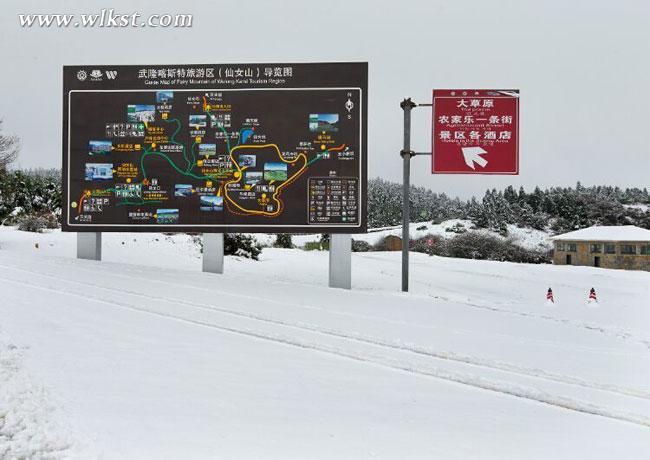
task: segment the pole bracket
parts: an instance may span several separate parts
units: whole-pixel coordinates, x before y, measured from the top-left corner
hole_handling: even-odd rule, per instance
[[[416,155],[416,152],[412,150],[401,150],[400,152],[400,156],[403,158],[407,155],[411,158]]]
[[[400,106],[403,110],[407,108],[408,106],[409,110],[411,108],[417,107],[417,104],[410,99],[412,98],[405,98],[400,104]]]

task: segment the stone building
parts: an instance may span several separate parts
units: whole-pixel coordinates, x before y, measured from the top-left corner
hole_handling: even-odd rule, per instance
[[[596,226],[559,235],[554,237],[554,263],[558,265],[573,265],[590,266],[607,268],[650,271],[650,230],[628,225],[630,226]]]

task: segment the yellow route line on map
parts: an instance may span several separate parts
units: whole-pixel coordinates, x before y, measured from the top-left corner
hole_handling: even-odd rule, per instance
[[[263,144],[261,145],[241,145],[233,147],[229,153],[232,162],[236,165],[239,175],[239,177],[235,180],[228,181],[224,186],[224,194],[226,199],[243,212],[271,217],[275,217],[281,213],[283,209],[281,202],[277,197],[283,188],[288,185],[304,171],[307,167],[307,157],[302,152],[293,161],[285,160],[276,144]],[[304,160],[304,163],[300,170],[299,170],[282,184],[278,186],[272,196],[272,199],[278,203],[277,211],[272,212],[245,209],[228,196],[228,185],[237,183],[243,179],[242,169],[234,158],[233,153],[235,150],[245,148],[255,148],[260,149],[269,147],[274,148],[280,160],[288,164],[295,164],[301,156]]]

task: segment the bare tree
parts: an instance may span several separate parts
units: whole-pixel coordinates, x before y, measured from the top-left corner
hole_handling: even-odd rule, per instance
[[[16,160],[17,157],[20,150],[20,139],[15,135],[6,135],[2,133],[2,126],[3,120],[0,118],[0,171],[5,170],[9,164]]]

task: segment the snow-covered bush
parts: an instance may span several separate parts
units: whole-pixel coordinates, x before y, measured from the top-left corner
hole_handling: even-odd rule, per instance
[[[224,234],[224,255],[234,255],[251,259],[258,260],[259,256],[262,252],[262,246],[253,236],[242,234]],[[203,240],[200,234],[189,234],[192,238],[193,242],[199,246],[201,252],[203,252]],[[164,233],[167,235],[173,235],[173,233]]]
[[[224,234],[224,255],[235,255],[256,260],[258,260],[262,250],[262,246],[253,236],[242,234]]]
[[[61,215],[61,180],[60,173],[56,170],[36,170],[32,171],[0,171],[0,222],[5,225],[15,225],[23,215],[40,214],[52,214],[59,219]]]
[[[18,229],[22,231],[26,231],[30,232],[41,233],[46,227],[46,221],[43,217],[31,215],[25,215],[20,218],[18,222]]]
[[[322,241],[313,241],[305,243],[303,249],[307,251],[316,250],[329,250],[329,241],[325,241],[321,240]]]
[[[277,248],[282,248],[289,249],[294,248],[294,246],[292,242],[292,239],[291,234],[281,233],[280,233],[276,235],[275,243],[272,245]]]
[[[441,256],[459,258],[505,261],[524,263],[550,263],[552,259],[550,251],[527,249],[515,244],[512,239],[501,238],[497,236],[475,231],[470,231],[456,235],[452,238],[447,239],[434,235],[430,235],[411,241],[410,247],[412,251]]]
[[[353,252],[367,252],[372,250],[372,246],[367,242],[362,240],[356,240],[352,239],[351,247]]]
[[[56,217],[51,213],[43,213],[39,214],[34,214],[22,215],[18,220],[18,230],[24,231],[42,233],[46,229],[58,228],[59,225]]]
[[[446,232],[454,233],[459,234],[467,232],[467,229],[463,223],[459,222],[457,222],[452,226],[445,229]]]

